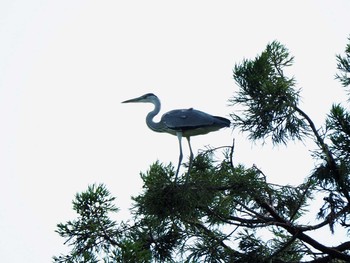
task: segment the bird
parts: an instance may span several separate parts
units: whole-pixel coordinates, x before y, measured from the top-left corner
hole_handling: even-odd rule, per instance
[[[148,93],[139,97],[123,101],[122,103],[151,103],[154,105],[154,109],[147,114],[146,121],[147,126],[153,131],[163,133],[168,133],[177,136],[179,144],[179,149],[180,151],[178,164],[174,182],[176,182],[182,161],[183,156],[182,145],[182,138],[184,137],[187,139],[190,151],[189,172],[191,168],[194,156],[191,145],[190,138],[192,136],[203,135],[226,127],[230,127],[231,121],[223,117],[215,116],[209,114],[192,108],[186,109],[178,109],[172,110],[163,114],[159,122],[153,120],[155,116],[159,114],[161,107],[161,103],[158,97],[152,93]],[[187,173],[187,179],[189,173]]]

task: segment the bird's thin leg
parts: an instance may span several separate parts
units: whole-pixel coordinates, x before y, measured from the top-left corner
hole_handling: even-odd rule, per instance
[[[188,172],[186,176],[186,182],[188,181],[191,168],[192,168],[193,159],[194,157],[190,141],[190,137],[186,137],[187,139],[190,151],[190,158],[189,163]]]
[[[178,165],[175,177],[175,184],[177,180],[177,179],[181,164],[183,156],[182,147],[182,133],[180,132],[178,132],[177,135],[179,143],[179,147],[180,153],[179,158]]]

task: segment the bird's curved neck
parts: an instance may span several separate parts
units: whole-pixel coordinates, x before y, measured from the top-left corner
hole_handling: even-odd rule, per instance
[[[156,100],[152,102],[154,105],[154,110],[148,113],[146,119],[146,123],[148,127],[152,130],[156,132],[163,132],[165,127],[163,123],[161,121],[159,122],[154,122],[154,118],[160,111],[161,107],[160,102],[159,100]]]

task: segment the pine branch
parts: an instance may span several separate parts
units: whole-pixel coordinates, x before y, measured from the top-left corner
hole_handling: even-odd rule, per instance
[[[330,151],[328,146],[318,132],[313,122],[307,114],[298,107],[295,105],[291,105],[308,123],[312,131],[316,138],[316,140],[322,151],[325,155],[326,156],[326,160],[330,168],[333,172],[340,187],[340,189],[345,198],[347,199],[348,203],[350,203],[350,197],[349,193],[341,176],[339,170],[339,168],[331,151]]]
[[[282,218],[270,205],[265,202],[260,200],[256,200],[260,205],[262,207],[268,211],[273,218],[275,218],[276,222],[280,223],[279,225],[283,227],[287,231],[294,236],[295,236],[300,240],[310,245],[316,249],[334,258],[345,260],[350,262],[350,256],[345,253],[341,253],[349,246],[350,248],[350,243],[343,246],[333,247],[328,247],[320,243],[314,239],[304,233],[302,229],[291,222],[287,220]]]

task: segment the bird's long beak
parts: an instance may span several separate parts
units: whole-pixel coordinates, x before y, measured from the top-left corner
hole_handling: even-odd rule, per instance
[[[140,101],[140,97],[136,98],[135,98],[123,101],[122,103],[131,103],[140,102],[139,99]]]

